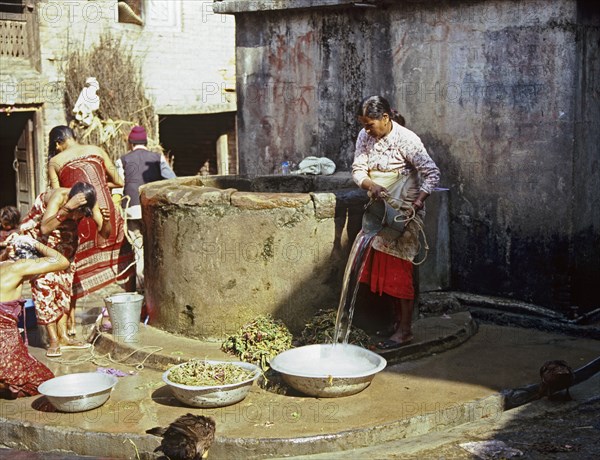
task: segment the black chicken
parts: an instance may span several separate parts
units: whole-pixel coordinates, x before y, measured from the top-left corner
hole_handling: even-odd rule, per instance
[[[553,360],[551,361],[547,361],[540,369],[541,384],[540,386],[539,393],[540,397],[546,396],[550,399],[553,399],[554,392],[555,393],[562,390],[566,390],[566,399],[571,400],[572,399],[569,393],[569,388],[574,382],[574,375],[573,371],[565,361],[561,360]]]
[[[178,418],[167,427],[157,427],[147,430],[146,433],[163,437],[160,446],[155,449],[155,452],[160,451],[170,460],[199,460],[206,457],[209,449],[215,437],[216,424],[213,418],[204,416],[197,416],[189,413]]]

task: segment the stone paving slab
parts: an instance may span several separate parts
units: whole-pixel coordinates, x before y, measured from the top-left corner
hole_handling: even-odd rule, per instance
[[[124,458],[153,458],[152,451],[159,443],[159,439],[145,434],[145,430],[158,425],[165,426],[180,415],[189,412],[214,416],[217,423],[217,438],[210,452],[211,459],[289,457],[364,448],[449,429],[470,422],[496,416],[504,411],[501,390],[525,385],[539,380],[539,368],[546,359],[564,359],[577,368],[600,354],[600,342],[528,330],[484,325],[467,341],[459,331],[470,328],[470,316],[465,312],[437,318],[416,321],[415,326],[417,353],[424,353],[423,342],[439,348],[446,341],[446,351],[433,347],[429,356],[414,360],[405,357],[376,376],[371,385],[361,393],[349,397],[328,399],[275,394],[255,386],[244,401],[229,407],[206,410],[185,407],[175,400],[161,380],[162,369],[169,363],[185,360],[191,356],[212,358],[227,357],[219,349],[219,344],[179,337],[148,327],[139,334],[145,351],[114,342],[107,333],[99,337],[93,351],[96,363],[91,362],[92,352],[67,352],[60,360],[47,360],[42,348],[32,348],[32,353],[50,366],[57,375],[94,370],[99,366],[136,371],[136,375],[121,378],[108,402],[100,408],[76,414],[58,414],[39,396],[12,401],[0,400],[0,424],[4,446],[44,451],[60,450],[83,455]],[[113,359],[120,361],[127,357],[132,364],[144,361],[144,369],[106,360],[108,352]]]
[[[556,445],[560,447],[562,443],[579,448],[562,454],[545,454],[531,455],[531,443],[523,442],[525,436],[517,434],[520,428],[526,430],[529,437],[536,436],[536,432],[541,435],[536,439],[541,445],[548,438],[552,439],[553,433],[539,421],[558,422],[567,418],[576,419],[576,425],[569,419],[568,426],[574,430],[597,438],[600,427],[597,422],[597,415],[595,426],[590,425],[580,414],[591,411],[598,415],[600,374],[596,375],[569,390],[574,400],[567,402],[563,401],[537,400],[514,409],[498,413],[496,417],[490,417],[474,421],[446,429],[396,441],[374,445],[367,448],[294,457],[298,460],[343,460],[349,458],[387,460],[412,460],[435,459],[472,460],[474,456],[459,446],[463,443],[512,438],[507,444],[525,451],[523,458],[557,458],[578,460],[586,458],[597,458],[596,454],[589,456],[581,452],[587,446],[576,446],[577,440],[571,436],[570,430],[559,429],[559,435],[555,439]],[[587,451],[595,449],[589,445]],[[281,460],[287,457],[280,457],[274,460]]]

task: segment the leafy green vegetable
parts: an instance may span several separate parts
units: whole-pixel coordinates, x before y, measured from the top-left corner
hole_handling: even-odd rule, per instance
[[[220,347],[224,351],[236,355],[243,361],[255,364],[265,371],[269,369],[270,360],[280,353],[292,347],[292,335],[289,330],[282,321],[273,319],[270,315],[261,315],[254,320],[242,326],[237,333],[227,338]]]
[[[212,386],[232,384],[246,381],[250,379],[254,376],[254,372],[243,368],[237,365],[228,363],[209,363],[202,360],[194,359],[178,367],[173,367],[168,375],[168,379],[175,383],[192,386]]]
[[[331,308],[326,310],[319,310],[307,324],[301,334],[300,340],[303,345],[318,344],[324,344],[333,343],[335,332],[335,327],[337,312]],[[369,335],[361,329],[353,326],[351,326],[348,343],[353,344],[367,348],[371,341]]]

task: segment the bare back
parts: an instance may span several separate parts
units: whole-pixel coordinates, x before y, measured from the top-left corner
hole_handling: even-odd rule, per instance
[[[49,171],[49,177],[52,188],[57,188],[61,186],[59,178],[60,171],[65,165],[74,160],[88,156],[95,155],[101,158],[104,164],[105,170],[110,182],[119,185],[120,180],[115,166],[104,150],[94,145],[80,144],[76,142],[71,142],[67,148],[52,158],[48,163]]]
[[[2,282],[0,284],[0,302],[6,302],[20,299],[21,297],[23,277],[21,273],[20,267],[16,265],[18,261],[7,260],[7,261],[0,262],[0,278]]]
[[[50,272],[67,269],[69,265],[69,261],[59,252],[44,245],[38,241],[33,240],[33,247],[40,253],[40,257],[33,259],[5,260],[0,263],[0,302],[6,302],[21,299],[23,282],[36,276]]]

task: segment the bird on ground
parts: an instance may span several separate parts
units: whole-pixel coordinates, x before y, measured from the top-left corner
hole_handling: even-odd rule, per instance
[[[146,433],[158,436],[162,436],[161,444],[155,450],[155,452],[161,451],[169,460],[199,460],[207,456],[209,448],[214,440],[216,428],[216,424],[213,418],[204,416],[199,416],[189,413],[178,418],[167,427],[157,427],[147,430]]]
[[[540,370],[541,382],[539,391],[540,397],[547,396],[552,400],[555,392],[566,390],[566,399],[571,401],[572,397],[569,393],[569,387],[573,385],[574,381],[574,375],[573,371],[566,361],[560,360],[552,360],[544,363]]]

